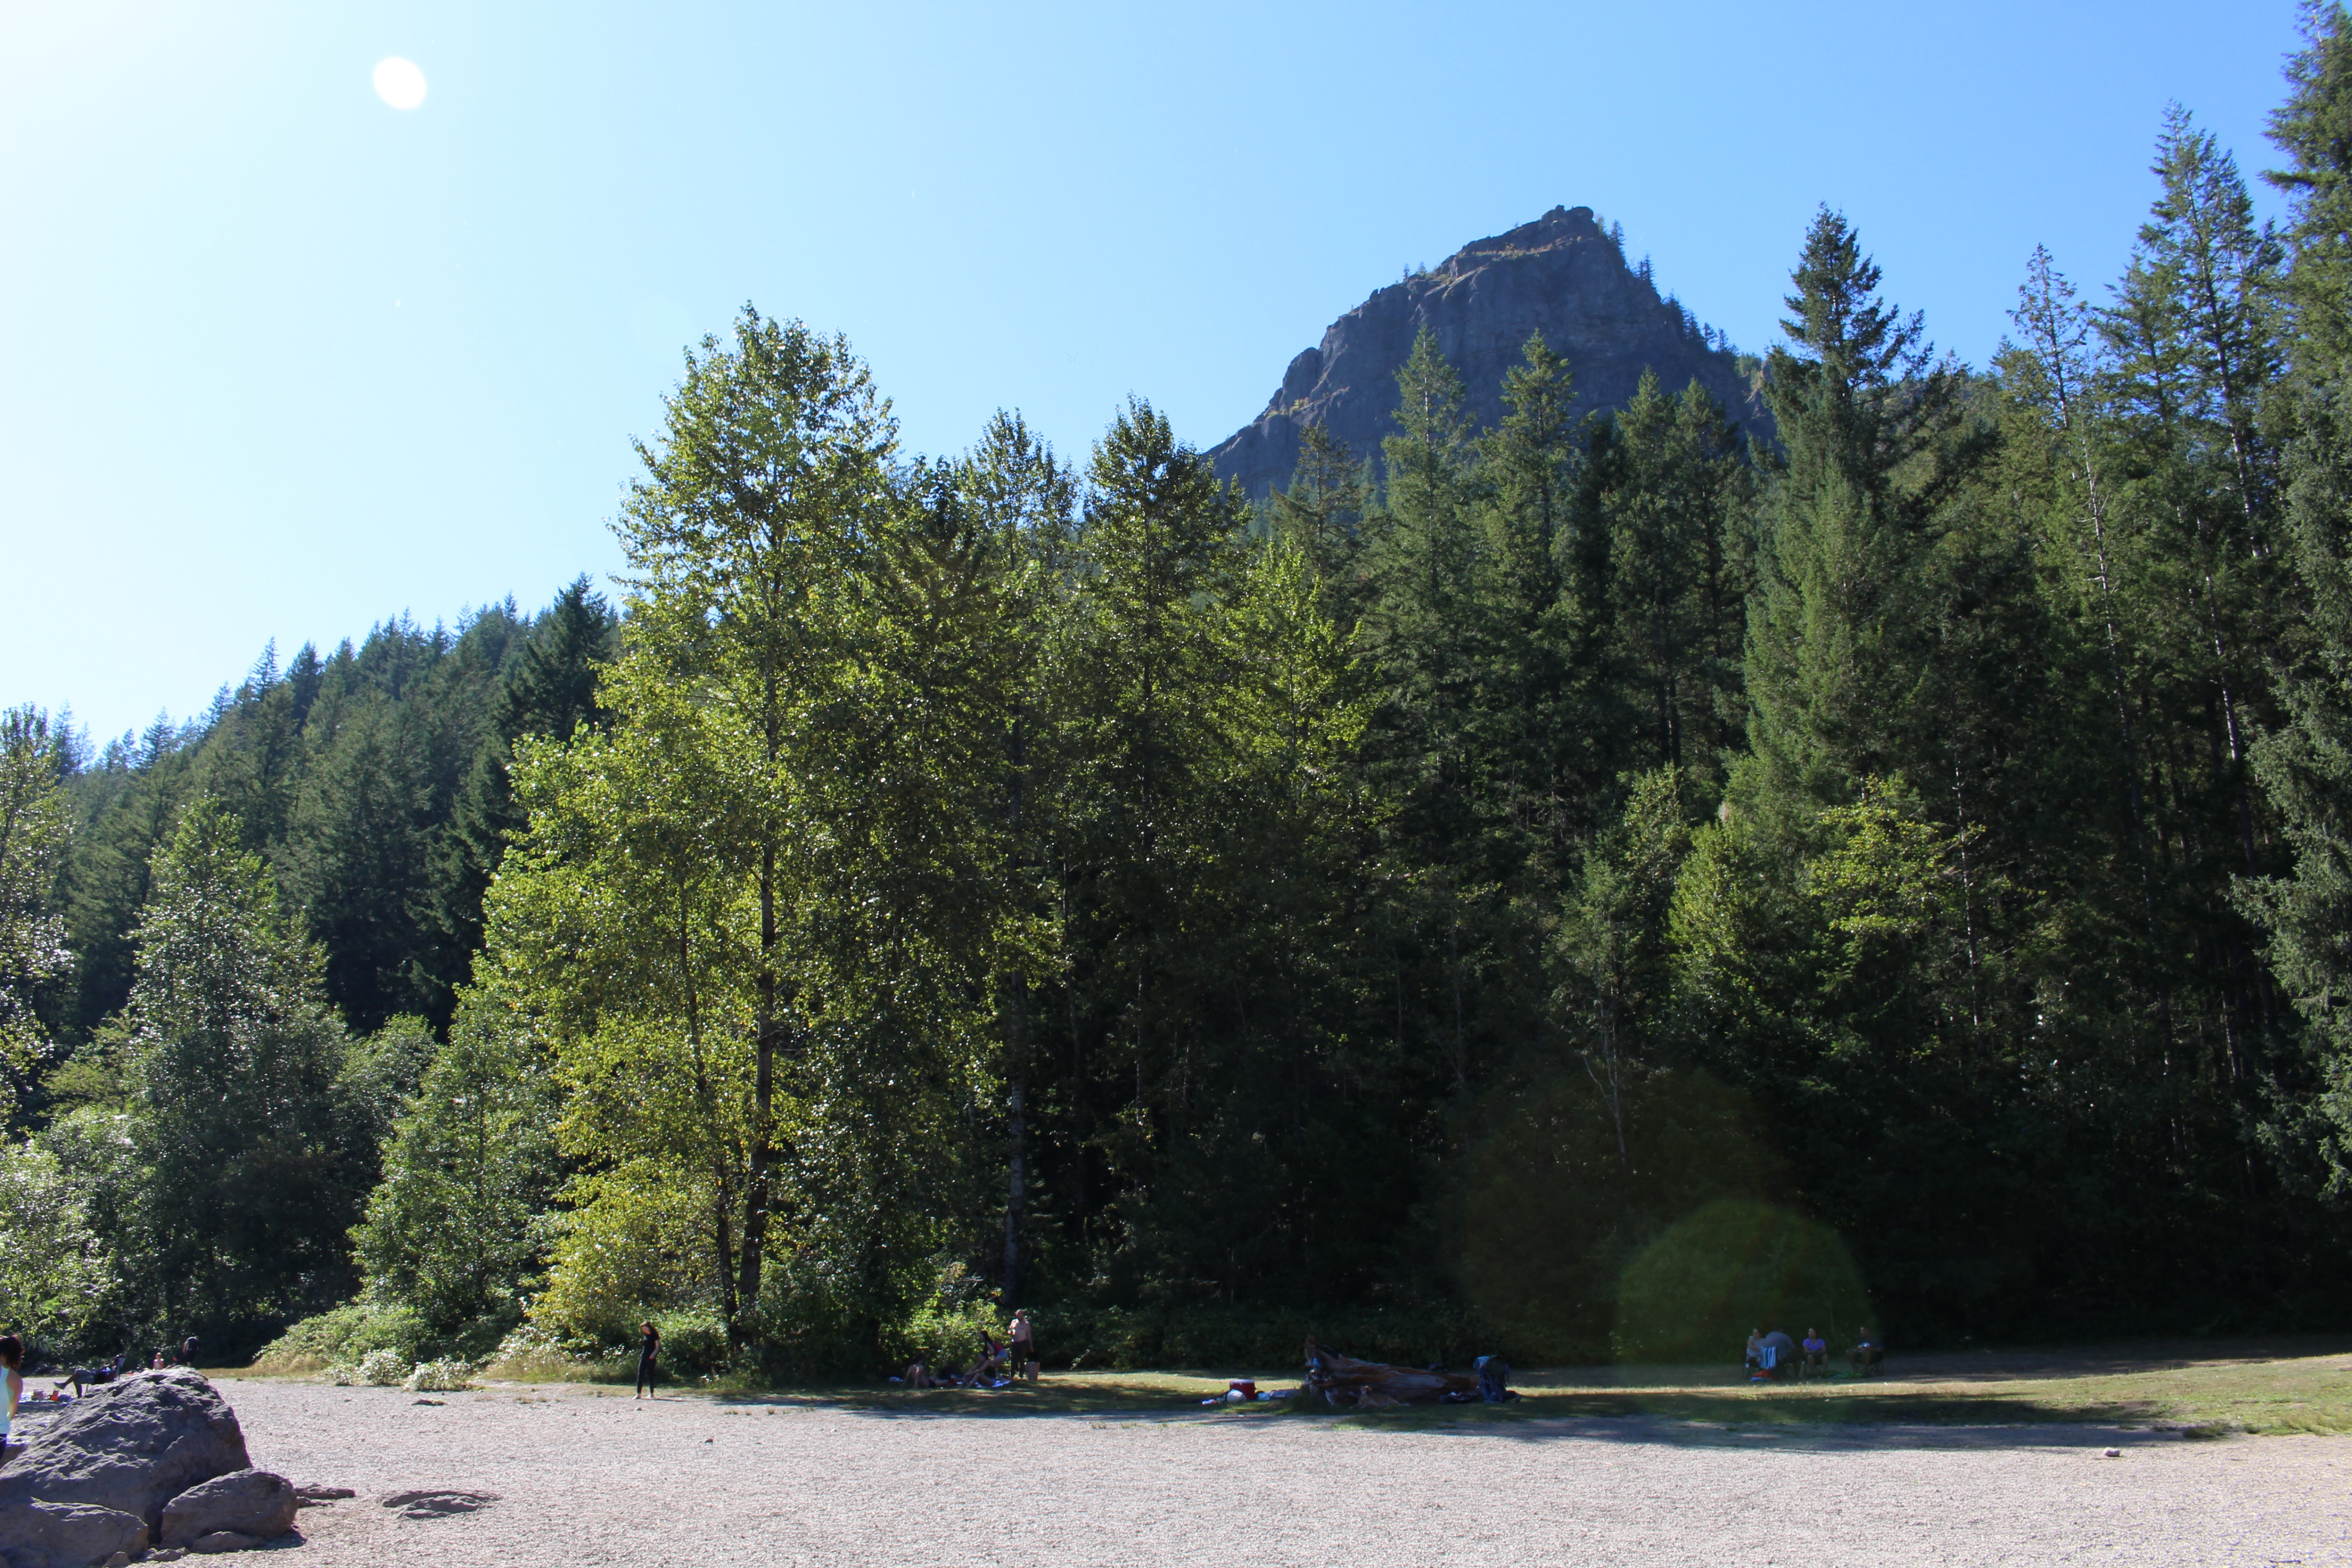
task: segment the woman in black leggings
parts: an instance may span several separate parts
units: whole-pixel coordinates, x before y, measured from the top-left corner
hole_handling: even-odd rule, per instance
[[[641,1397],[651,1397],[656,1373],[656,1359],[661,1335],[650,1321],[641,1323],[642,1340],[637,1370],[637,1394]]]

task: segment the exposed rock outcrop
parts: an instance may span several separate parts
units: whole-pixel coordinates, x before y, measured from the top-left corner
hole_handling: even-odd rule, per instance
[[[1424,324],[1465,384],[1467,408],[1482,426],[1500,418],[1502,374],[1519,362],[1528,338],[1538,330],[1575,373],[1575,411],[1618,406],[1631,397],[1644,370],[1654,368],[1666,392],[1676,394],[1696,378],[1741,426],[1769,433],[1769,420],[1731,352],[1710,343],[1688,315],[1633,268],[1588,208],[1556,208],[1534,222],[1466,247],[1439,267],[1383,289],[1328,327],[1320,344],[1296,356],[1264,414],[1212,451],[1220,478],[1239,479],[1253,499],[1289,481],[1297,459],[1301,427],[1319,424],[1362,458],[1380,459],[1381,438],[1395,433],[1396,376]]]

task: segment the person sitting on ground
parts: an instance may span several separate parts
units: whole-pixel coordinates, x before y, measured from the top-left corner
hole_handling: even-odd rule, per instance
[[[1775,1328],[1764,1336],[1762,1345],[1765,1370],[1775,1377],[1784,1376],[1792,1373],[1797,1349],[1795,1342],[1780,1329]]]
[[[24,1342],[15,1334],[0,1335],[0,1466],[6,1462],[8,1439],[23,1389],[22,1369],[24,1357]]]
[[[1748,1371],[1760,1371],[1763,1366],[1763,1333],[1760,1328],[1752,1331],[1747,1341],[1744,1353],[1743,1369]]]
[[[1861,1329],[1857,1342],[1849,1353],[1850,1362],[1856,1375],[1867,1375],[1872,1369],[1879,1367],[1883,1362],[1884,1351],[1883,1342],[1865,1326]]]
[[[1800,1345],[1801,1358],[1800,1369],[1801,1373],[1826,1373],[1827,1343],[1819,1335],[1817,1330],[1809,1326],[1806,1336]]]
[[[938,1381],[931,1377],[924,1363],[919,1360],[908,1365],[903,1380],[906,1386],[916,1389],[925,1389],[938,1386]]]
[[[163,1370],[167,1364],[166,1352],[163,1347],[157,1347],[153,1353],[150,1365],[152,1370]]]
[[[992,1372],[1001,1367],[1005,1358],[1007,1348],[1004,1342],[996,1341],[989,1331],[982,1328],[980,1331],[982,1343],[982,1355],[962,1380],[965,1386],[983,1386]]]

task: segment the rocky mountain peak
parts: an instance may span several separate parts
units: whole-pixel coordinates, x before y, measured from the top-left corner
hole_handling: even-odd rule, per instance
[[[1361,458],[1380,458],[1381,438],[1395,433],[1396,375],[1424,325],[1464,382],[1468,409],[1482,426],[1501,417],[1501,378],[1536,331],[1570,363],[1578,411],[1619,405],[1631,396],[1646,368],[1675,393],[1696,379],[1742,425],[1769,428],[1733,353],[1624,258],[1621,247],[1599,224],[1591,207],[1555,207],[1533,221],[1465,246],[1441,264],[1381,289],[1328,327],[1320,342],[1294,358],[1262,416],[1211,451],[1221,477],[1239,479],[1253,498],[1288,482],[1297,461],[1302,427],[1318,423]]]

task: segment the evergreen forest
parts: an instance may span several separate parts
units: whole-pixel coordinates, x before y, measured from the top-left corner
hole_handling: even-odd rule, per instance
[[[917,456],[847,342],[751,308],[690,353],[614,523],[627,565],[608,597],[583,577],[530,614],[509,600],[430,629],[398,616],[331,652],[268,650],[196,720],[95,745],[66,719],[18,707],[0,725],[0,1321],[53,1361],[201,1336],[208,1355],[395,1345],[411,1356],[602,1355],[654,1316],[691,1369],[789,1377],[871,1373],[1026,1305],[1050,1364],[1286,1363],[1307,1329],[1365,1356],[1727,1360],[1764,1316],[1916,1345],[2344,1327],[2352,1271],[2352,16],[2317,3],[2255,174],[2178,109],[2156,140],[2150,207],[2120,279],[2085,281],[2030,256],[1991,363],[1940,354],[1843,216],[1824,206],[1792,261],[1780,342],[1753,363],[1771,435],[1748,438],[1706,392],[1649,382],[1612,413],[1570,417],[1576,365],[1531,339],[1487,428],[1426,333],[1399,376],[1393,433],[1371,453],[1310,432],[1292,483],[1252,503],[1139,398],[1075,458],[1003,413],[960,455]],[[2258,217],[2249,178],[2282,193],[2284,222]]]

